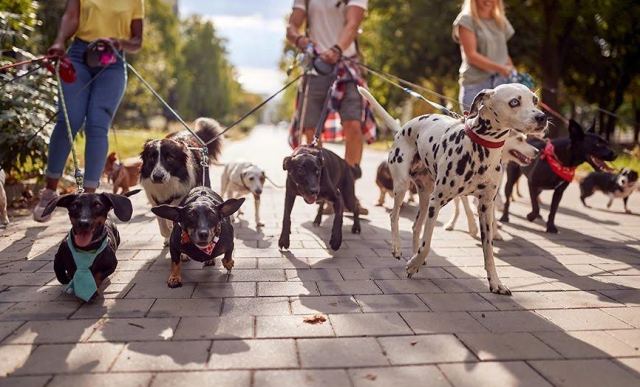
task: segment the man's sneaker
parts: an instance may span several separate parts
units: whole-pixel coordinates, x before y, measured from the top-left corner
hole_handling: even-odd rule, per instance
[[[47,216],[43,216],[43,213],[47,206],[51,201],[55,199],[59,196],[56,191],[46,188],[40,191],[40,200],[33,210],[33,219],[38,222],[48,222],[51,218],[51,213]]]

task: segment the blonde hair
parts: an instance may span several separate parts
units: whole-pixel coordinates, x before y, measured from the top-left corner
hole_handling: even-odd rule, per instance
[[[505,29],[506,27],[506,19],[503,0],[495,0],[495,4],[494,8],[491,13],[492,17],[500,28]],[[480,18],[478,13],[476,0],[465,0],[462,6],[462,13],[466,14],[470,14],[475,22],[480,22]]]

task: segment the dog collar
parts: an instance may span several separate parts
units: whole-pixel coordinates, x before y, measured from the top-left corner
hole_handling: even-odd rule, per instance
[[[547,143],[540,157],[541,159],[545,159],[549,165],[551,169],[557,176],[566,181],[571,182],[574,178],[576,167],[569,167],[563,166],[555,154],[554,147],[551,141],[547,141]]]
[[[466,124],[464,129],[466,134],[471,140],[473,142],[486,148],[494,149],[503,147],[505,143],[505,140],[499,141],[493,141],[487,140],[481,137],[476,133]]]

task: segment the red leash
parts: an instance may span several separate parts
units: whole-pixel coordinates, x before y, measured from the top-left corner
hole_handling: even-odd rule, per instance
[[[51,56],[43,56],[41,57],[35,58],[30,60],[26,60],[24,61],[12,63],[0,67],[0,71],[2,71],[15,67],[23,65],[30,64],[38,62],[52,58]]]
[[[539,105],[542,107],[554,116],[560,120],[566,125],[568,125],[569,121],[561,114],[550,107],[545,103],[541,101],[539,101]]]
[[[56,61],[60,61],[60,75],[62,80],[67,83],[73,83],[76,79],[76,73],[71,61],[67,55],[61,56],[47,55],[36,58],[19,62],[12,63],[0,67],[0,71],[5,71],[5,70],[23,65],[31,64],[40,62],[44,62],[43,66],[47,68],[52,74],[56,73],[55,65]]]

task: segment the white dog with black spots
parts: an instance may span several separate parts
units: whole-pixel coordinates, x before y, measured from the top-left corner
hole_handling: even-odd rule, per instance
[[[391,216],[393,255],[398,259],[401,255],[401,250],[398,226],[400,208],[410,181],[414,180],[418,186],[420,207],[413,229],[413,242],[414,254],[405,267],[409,277],[416,273],[424,262],[430,250],[432,236],[440,209],[458,195],[472,195],[478,199],[478,211],[484,260],[491,292],[506,295],[511,294],[510,290],[501,283],[496,270],[493,253],[494,200],[497,193],[501,169],[502,148],[505,140],[512,130],[526,134],[530,133],[539,134],[547,129],[547,116],[537,107],[538,97],[525,86],[520,84],[508,84],[481,91],[475,98],[468,115],[464,120],[438,114],[425,115],[412,119],[401,128],[364,88],[359,90],[389,127],[397,129],[388,160],[394,183],[394,205]],[[424,225],[424,231],[421,242],[418,237]]]

